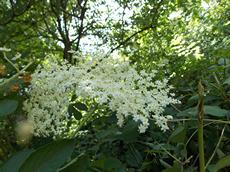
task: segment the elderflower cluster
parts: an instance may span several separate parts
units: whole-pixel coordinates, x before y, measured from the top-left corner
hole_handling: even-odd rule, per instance
[[[35,135],[40,136],[59,136],[64,132],[71,117],[68,113],[68,107],[71,103],[70,98],[74,94],[83,100],[87,100],[91,99],[102,105],[106,104],[112,111],[116,111],[117,123],[120,127],[125,123],[125,119],[130,116],[132,117],[134,121],[139,122],[139,132],[144,133],[149,125],[149,120],[151,119],[155,120],[156,125],[164,131],[168,129],[167,120],[173,118],[170,116],[163,116],[162,114],[166,106],[172,103],[178,103],[170,92],[171,86],[169,86],[166,78],[161,81],[155,79],[156,71],[148,73],[143,70],[139,72],[126,61],[121,62],[118,60],[111,58],[99,59],[101,58],[94,57],[94,58],[86,60],[79,58],[79,63],[76,65],[71,65],[65,62],[59,63],[51,61],[38,68],[32,76],[31,87],[29,92],[30,97],[24,104],[24,109],[28,114],[28,119],[34,122],[34,127]]]

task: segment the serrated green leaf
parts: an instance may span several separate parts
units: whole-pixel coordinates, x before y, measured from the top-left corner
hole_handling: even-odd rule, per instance
[[[30,155],[26,161],[24,162],[19,171],[20,172],[27,172],[31,171],[36,172],[53,172],[57,170],[60,166],[64,164],[66,160],[70,157],[73,151],[75,143],[73,140],[61,140],[59,141],[55,141],[48,144],[38,149]]]
[[[0,103],[0,117],[3,116],[4,116],[8,115],[12,113],[17,109],[18,105],[18,101],[10,99],[3,99],[5,100],[1,100]]]

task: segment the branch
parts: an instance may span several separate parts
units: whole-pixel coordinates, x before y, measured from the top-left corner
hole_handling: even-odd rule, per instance
[[[62,29],[61,21],[60,17],[55,10],[53,5],[51,0],[50,5],[51,9],[54,14],[56,18],[57,24],[57,29],[61,36],[63,40],[64,43],[66,41],[66,37]]]
[[[58,39],[57,40],[62,42],[63,40],[58,37],[50,28],[49,25],[46,20],[46,16],[42,11],[43,20],[49,34],[50,33],[54,39]]]
[[[10,18],[7,19],[9,20],[5,20],[1,19],[0,25],[4,26],[8,24],[13,21],[13,19],[22,15],[30,8],[32,4],[32,0],[28,0],[28,3],[26,4],[25,9],[24,9],[20,12],[19,13],[15,13],[14,8],[15,5],[13,5],[13,1],[11,0],[10,2],[11,6],[12,10],[11,8],[12,12]]]
[[[83,7],[81,7],[80,22],[81,20],[80,25],[78,30],[78,34],[76,46],[76,50],[80,49],[79,48],[80,42],[80,40],[83,34],[84,27],[84,23],[85,15],[87,8],[86,7],[88,0],[85,0],[84,5],[83,3]]]
[[[3,90],[6,85],[8,84],[20,75],[24,73],[34,62],[31,62],[28,64],[21,70],[17,73],[11,77],[7,79],[2,83],[0,85],[0,90]]]
[[[19,72],[18,66],[17,68],[13,63],[12,63],[10,59],[8,59],[5,53],[6,52],[3,52],[3,56],[6,61],[18,72]]]
[[[111,54],[116,50],[123,46],[130,40],[137,35],[145,31],[151,29],[153,29],[157,26],[153,26],[151,25],[146,27],[145,27],[138,31],[134,33],[123,41],[118,45],[110,50],[108,54],[109,56]]]
[[[156,28],[158,19],[160,15],[160,11],[159,13],[160,8],[164,1],[162,0],[158,2],[156,6],[153,10],[155,14],[155,16],[151,22],[151,24],[150,25],[145,27],[138,31],[134,33],[130,36],[120,43],[115,47],[111,49],[106,57],[111,54],[116,50],[125,45],[127,42],[140,33],[144,32],[145,31],[150,29],[154,29]]]

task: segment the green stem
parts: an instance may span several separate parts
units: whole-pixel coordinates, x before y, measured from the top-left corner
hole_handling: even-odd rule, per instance
[[[197,133],[198,129],[196,129],[191,135],[187,141],[185,145],[187,147],[188,144],[194,135]],[[209,122],[211,123],[208,123],[202,126],[205,127],[209,125],[214,123],[213,122]]]
[[[199,158],[200,172],[205,172],[205,166],[204,153],[204,149],[203,134],[203,121],[199,121],[198,124],[198,137],[199,153]]]
[[[217,123],[230,124],[230,121],[222,120],[211,119],[205,118],[207,119],[203,119],[203,121],[208,122]],[[198,120],[194,118],[190,118],[188,119],[178,119],[168,120],[168,122],[180,122],[183,121],[181,122],[186,121],[196,121]],[[153,118],[152,120],[154,120]]]
[[[204,121],[207,121],[216,123],[229,124],[230,124],[230,121],[221,120],[209,119],[204,119]]]
[[[167,149],[163,147],[160,143],[156,142],[156,144],[160,146],[162,149],[163,150],[171,157],[180,164],[184,165],[183,164],[183,162],[175,156],[170,153]],[[138,141],[136,142],[150,147],[151,149],[152,147],[151,148],[152,143],[140,141]]]
[[[0,92],[3,88],[4,89],[5,86],[15,79],[20,75],[24,73],[33,63],[34,62],[31,62],[27,65],[20,71],[11,77],[7,79],[2,83],[0,85]]]
[[[94,107],[90,109],[87,115],[86,113],[86,116],[83,116],[78,125],[78,127],[73,134],[73,136],[77,136],[76,135],[82,128],[83,127],[87,125],[88,123],[88,122],[92,121],[93,117],[94,118],[93,114],[95,110],[95,108]]]
[[[198,105],[198,117],[197,115],[198,121],[198,139],[199,155],[199,166],[200,172],[205,172],[205,163],[204,152],[204,148],[203,131],[203,126],[204,110],[204,88],[201,82],[201,80],[198,85],[199,100]]]
[[[18,74],[19,70],[11,61],[12,60],[9,60],[4,52],[3,51],[3,56],[6,61],[17,71]]]

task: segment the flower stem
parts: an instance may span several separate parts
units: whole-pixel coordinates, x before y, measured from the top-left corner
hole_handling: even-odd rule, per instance
[[[0,93],[4,88],[5,86],[15,79],[20,75],[24,73],[34,62],[31,62],[24,67],[24,68],[14,75],[9,78],[5,80],[3,81],[5,82],[0,83]]]
[[[199,155],[199,171],[201,172],[205,172],[205,163],[204,152],[204,148],[203,131],[203,127],[204,111],[204,88],[201,82],[202,81],[199,81],[198,88],[199,99],[198,106],[198,116],[197,114],[198,122],[198,139]]]
[[[16,67],[18,66],[16,66],[11,62],[12,61],[8,59],[5,53],[6,52],[3,52],[3,56],[6,61],[17,71],[18,74],[20,72],[18,68]]]

